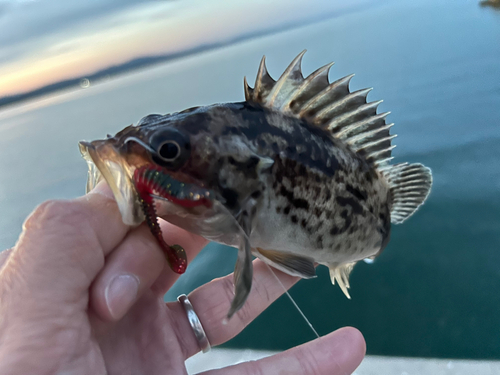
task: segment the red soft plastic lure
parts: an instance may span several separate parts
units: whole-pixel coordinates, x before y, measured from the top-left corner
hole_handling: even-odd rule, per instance
[[[210,207],[211,203],[209,199],[198,194],[198,199],[192,199],[190,194],[185,194],[185,192],[190,190],[191,185],[178,182],[162,171],[161,168],[154,166],[144,166],[135,170],[134,175],[134,182],[146,219],[146,221],[152,233],[166,254],[167,260],[170,266],[173,271],[180,274],[184,273],[187,267],[187,258],[185,250],[179,245],[168,245],[163,238],[161,229],[159,225],[156,209],[152,195],[158,195],[184,207],[193,207],[203,205]]]

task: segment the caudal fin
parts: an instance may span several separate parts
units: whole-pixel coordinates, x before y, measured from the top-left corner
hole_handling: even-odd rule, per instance
[[[432,174],[430,169],[420,164],[414,164],[402,163],[382,168],[381,171],[389,183],[392,197],[391,214],[391,222],[395,224],[399,224],[404,222],[408,218],[422,205],[429,195],[432,183]]]

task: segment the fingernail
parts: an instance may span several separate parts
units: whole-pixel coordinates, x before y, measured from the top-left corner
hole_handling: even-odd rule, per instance
[[[124,316],[128,310],[135,301],[137,296],[140,281],[135,275],[129,274],[125,274],[114,277],[108,285],[105,291],[105,297],[107,306],[112,317],[117,320]]]

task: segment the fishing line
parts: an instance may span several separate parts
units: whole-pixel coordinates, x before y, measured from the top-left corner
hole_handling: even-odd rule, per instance
[[[292,303],[305,321],[308,325],[314,334],[317,338],[321,338],[317,332],[310,321],[307,318],[303,312],[289,293],[287,289],[283,284],[279,278],[275,273],[271,267],[265,262],[263,262],[267,267],[271,273],[276,279],[283,289],[285,294],[286,294]],[[243,230],[240,225],[236,220],[230,213],[228,217],[233,217],[234,219],[235,224],[239,227],[242,234],[248,239],[247,235]],[[227,208],[224,207],[226,206],[221,206],[226,210],[227,212]],[[227,319],[224,319],[223,323],[223,325],[225,320],[227,324]]]
[[[303,312],[289,293],[287,289],[273,270],[268,264],[264,262],[264,263],[270,271],[274,276],[278,282],[282,287],[285,293],[288,297],[297,310],[313,332],[317,338],[321,338],[317,332],[310,321],[307,318]]]

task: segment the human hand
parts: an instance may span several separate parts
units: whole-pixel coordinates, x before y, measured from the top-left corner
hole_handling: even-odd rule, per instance
[[[132,229],[123,224],[116,204],[108,187],[102,183],[91,193],[78,199],[66,201],[50,201],[40,205],[26,221],[21,236],[14,248],[0,253],[0,374],[121,374],[186,374],[185,360],[200,350],[183,308],[178,302],[164,303],[163,296],[178,278],[168,267],[163,253],[145,225]],[[316,340],[268,358],[211,371],[205,374],[351,374],[364,357],[365,344],[360,332],[352,328],[344,328]],[[282,293],[282,289],[262,262],[255,260],[252,291],[245,305],[226,325],[222,324],[233,296],[233,275],[211,281],[192,292],[189,297],[212,345],[222,344],[236,335]],[[206,244],[206,240],[164,222],[162,226],[168,243],[181,243],[185,249],[190,262]],[[275,271],[286,288],[292,286],[298,279]]]

